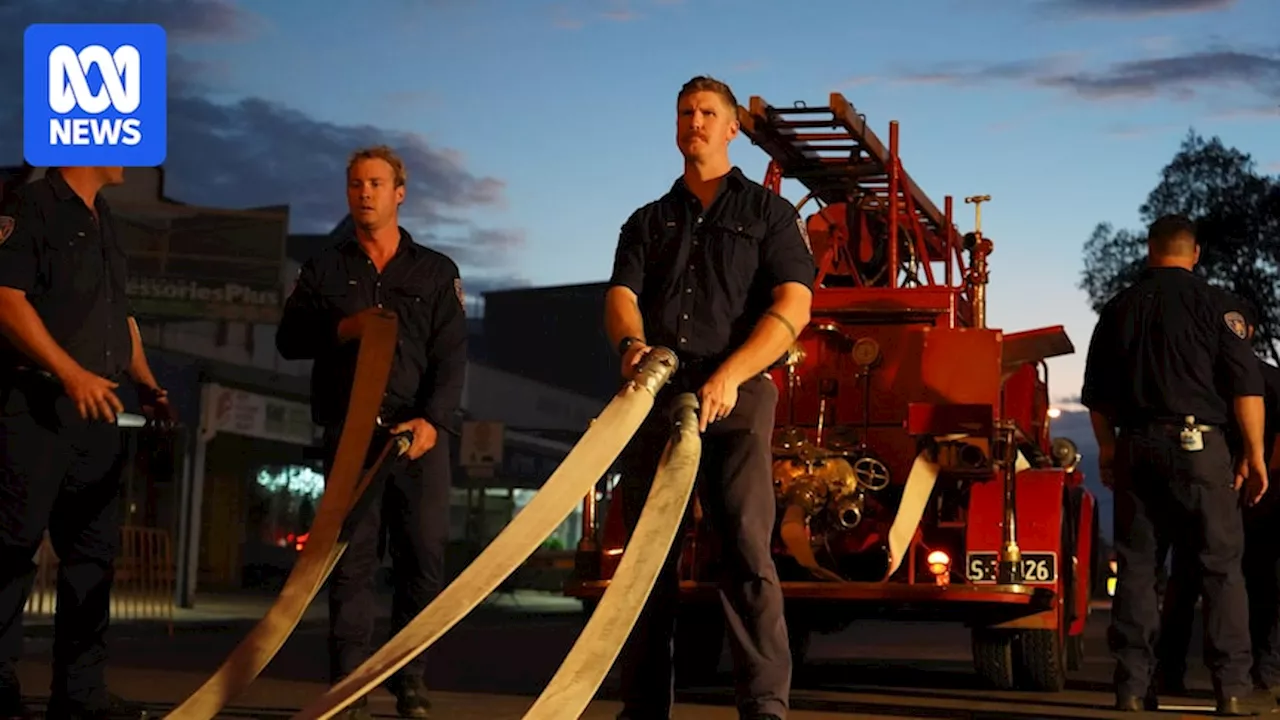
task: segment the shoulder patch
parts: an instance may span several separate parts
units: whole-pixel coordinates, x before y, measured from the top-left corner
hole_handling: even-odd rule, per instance
[[[465,294],[463,288],[461,277],[457,277],[453,282],[455,293],[460,304],[465,308]]]
[[[807,224],[803,217],[797,216],[796,222],[799,233],[804,242],[806,247],[812,256],[813,252],[810,237],[807,231]]]
[[[10,216],[0,216],[0,244],[3,244],[11,235],[16,226],[16,220]]]
[[[1224,321],[1230,330],[1241,339],[1245,339],[1247,335],[1247,329],[1246,322],[1242,314],[1236,311],[1229,311],[1224,316]]]

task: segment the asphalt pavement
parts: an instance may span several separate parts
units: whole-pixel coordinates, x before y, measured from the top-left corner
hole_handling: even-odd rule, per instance
[[[807,665],[795,672],[791,719],[904,717],[993,718],[1113,718],[1110,678],[1113,665],[1105,650],[1106,608],[1101,606],[1090,617],[1085,666],[1071,674],[1068,689],[1060,693],[995,692],[982,687],[972,671],[968,631],[958,624],[859,622],[837,634],[814,637]],[[437,718],[456,720],[518,720],[556,671],[586,621],[575,601],[534,594],[494,596],[427,650],[428,677]],[[193,610],[178,611],[171,637],[165,622],[120,622],[113,625],[109,677],[113,691],[129,699],[149,703],[159,715],[199,686],[262,615],[271,598],[214,596]],[[227,716],[286,717],[325,688],[325,612],[323,595],[252,688],[229,707]],[[717,681],[710,686],[681,690],[675,719],[735,719],[727,650],[722,656]],[[26,694],[37,709],[47,691],[52,627],[39,621],[29,626],[26,656],[19,670]],[[1209,676],[1198,661],[1199,642],[1192,647],[1191,698],[1162,698],[1160,717],[1197,717],[1212,711]],[[615,667],[583,719],[610,720],[619,710]],[[372,698],[373,712],[394,718],[392,696],[380,689]],[[385,618],[376,637],[386,638]]]

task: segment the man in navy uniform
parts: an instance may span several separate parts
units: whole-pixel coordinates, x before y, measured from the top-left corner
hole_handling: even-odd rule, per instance
[[[133,386],[145,410],[163,420],[170,418],[166,394],[151,373],[126,293],[126,259],[118,239],[111,209],[99,190],[124,182],[123,167],[67,167],[49,169],[41,180],[9,187],[0,210],[0,530],[0,719],[24,715],[15,668],[22,646],[22,614],[36,569],[31,561],[46,530],[59,561],[52,685],[47,717],[137,716],[140,711],[107,692],[104,674],[114,563],[120,548],[120,500],[126,444],[116,418],[125,409],[119,395],[125,382]]]
[[[393,311],[398,319],[398,344],[379,415],[383,427],[374,436],[369,455],[371,460],[393,434],[408,431],[414,436],[404,467],[392,463],[380,497],[367,497],[348,520],[348,547],[332,573],[330,587],[330,677],[335,684],[369,658],[376,599],[374,586],[381,537],[385,531],[393,566],[392,633],[398,632],[430,603],[442,586],[449,525],[451,470],[449,435],[458,435],[467,346],[461,279],[453,259],[420,245],[398,223],[398,209],[405,196],[407,175],[402,161],[390,148],[378,147],[355,152],[347,169],[347,197],[354,228],[353,234],[305,263],[286,305],[276,338],[278,351],[287,359],[315,359],[311,377],[313,420],[324,429],[328,463],[332,463],[350,397],[360,326],[370,313]],[[425,656],[417,657],[396,674],[389,683],[402,717],[426,718],[429,708],[423,675]],[[364,697],[345,710],[348,717],[368,718],[367,701]]]
[[[776,510],[771,468],[771,448],[778,389],[764,372],[779,361],[809,321],[815,266],[802,223],[791,203],[744,176],[728,159],[728,145],[738,132],[737,102],[727,84],[701,76],[684,85],[677,96],[677,144],[684,158],[684,172],[667,194],[635,211],[622,227],[606,302],[606,331],[622,357],[622,375],[630,378],[652,345],[666,346],[678,353],[680,368],[656,399],[661,408],[680,392],[696,392],[700,402],[700,428],[705,434],[699,491],[704,511],[720,533],[726,556],[720,595],[736,670],[739,712],[742,718],[782,720],[788,708],[791,662],[779,581],[770,550]],[[673,701],[672,641],[679,588],[674,564],[677,542],[621,657],[623,719],[668,718]],[[620,458],[624,469],[620,492],[628,531],[636,525],[670,429],[665,411],[652,413]]]
[[[1263,382],[1241,313],[1225,301],[1220,292],[1192,273],[1201,253],[1192,223],[1181,216],[1165,216],[1152,223],[1148,233],[1148,266],[1135,284],[1117,294],[1101,310],[1087,356],[1082,403],[1090,409],[1102,479],[1115,493],[1114,518],[1118,576],[1108,637],[1116,661],[1115,688],[1119,710],[1155,709],[1155,640],[1161,628],[1155,577],[1166,548],[1172,547],[1176,556],[1195,557],[1206,606],[1206,653],[1221,714],[1248,714],[1241,701],[1251,693],[1247,600],[1241,567],[1244,539],[1239,490],[1243,484],[1248,502],[1256,503],[1268,487],[1263,448]],[[1234,419],[1242,431],[1243,450],[1233,475],[1231,450],[1222,430]]]
[[[1249,600],[1249,627],[1253,660],[1252,675],[1255,687],[1280,694],[1280,545],[1276,524],[1280,519],[1280,495],[1273,490],[1265,495],[1260,503],[1245,510],[1245,548],[1242,560],[1242,568]],[[1175,555],[1162,609],[1161,628],[1157,651],[1158,661],[1157,680],[1162,692],[1177,695],[1186,695],[1185,674],[1196,602],[1200,597],[1200,581],[1192,558]],[[1263,378],[1265,415],[1263,437],[1264,459],[1269,471],[1273,468],[1273,454],[1280,422],[1280,369],[1258,359]],[[1252,304],[1231,296],[1227,301],[1240,309],[1246,325],[1246,337],[1252,342],[1256,329],[1256,311]],[[1233,452],[1237,457],[1244,451],[1239,429],[1232,423],[1228,433]]]

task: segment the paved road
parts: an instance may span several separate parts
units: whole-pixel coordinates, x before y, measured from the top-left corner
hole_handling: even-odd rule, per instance
[[[814,638],[808,666],[796,673],[793,720],[854,717],[1059,718],[1113,717],[1109,678],[1112,666],[1103,641],[1107,613],[1103,609],[1092,616],[1085,666],[1073,675],[1067,692],[1050,694],[992,692],[979,686],[971,668],[967,632],[960,626],[944,624],[869,622],[857,624],[838,634]],[[452,720],[517,720],[554,673],[583,625],[583,616],[542,602],[529,606],[481,607],[428,651],[429,675],[440,717]],[[243,619],[179,622],[172,639],[159,627],[120,623],[113,631],[111,682],[118,693],[161,706],[179,701],[201,683],[251,626]],[[256,715],[282,717],[321,690],[325,675],[323,605],[311,613],[247,696],[235,706]],[[734,719],[727,652],[721,661],[720,686],[683,690],[676,719]],[[49,627],[33,627],[21,673],[28,696],[44,695],[48,682]],[[1197,667],[1189,680],[1196,697],[1164,700],[1165,718],[1211,709],[1208,675]],[[615,672],[607,678],[598,699],[583,717],[592,720],[611,719],[617,712]],[[395,716],[391,696],[379,690],[372,708],[380,715]]]

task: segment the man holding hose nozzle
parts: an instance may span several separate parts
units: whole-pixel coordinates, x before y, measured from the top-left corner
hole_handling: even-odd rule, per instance
[[[288,359],[315,359],[311,380],[313,420],[325,430],[326,472],[331,468],[350,397],[362,323],[372,314],[391,311],[398,319],[397,347],[366,466],[381,452],[392,434],[412,432],[412,443],[402,460],[387,459],[382,474],[347,519],[348,547],[332,572],[330,588],[330,682],[337,683],[371,656],[376,597],[374,585],[384,531],[393,564],[392,634],[398,632],[435,598],[443,583],[445,546],[448,538],[451,462],[448,435],[457,435],[466,359],[466,322],[458,267],[448,256],[419,245],[398,224],[398,208],[405,196],[407,178],[402,160],[387,147],[375,147],[354,153],[347,170],[347,196],[354,233],[305,263],[287,303],[275,338],[280,355]],[[425,657],[418,656],[390,679],[389,688],[397,698],[397,711],[402,717],[427,718],[429,708],[423,675]],[[363,698],[346,709],[345,717],[368,718],[367,700]]]
[[[771,446],[778,391],[764,371],[778,363],[809,321],[815,266],[801,220],[791,203],[748,179],[729,162],[728,145],[738,132],[737,101],[725,83],[699,76],[685,84],[677,96],[677,145],[684,158],[684,173],[665,196],[637,210],[622,227],[606,302],[606,331],[621,355],[623,377],[631,377],[652,345],[675,350],[681,364],[670,385],[660,391],[656,404],[667,407],[677,394],[696,391],[704,440],[699,491],[703,507],[723,541],[724,563],[720,594],[734,659],[739,712],[744,720],[783,720],[789,705],[791,657],[783,613],[783,597],[770,549],[776,511],[771,471]],[[625,720],[667,719],[673,702],[673,637],[678,595],[675,561],[682,543],[676,542],[620,658]],[[670,431],[667,412],[652,412],[621,456],[623,514],[629,533],[637,523]]]
[[[98,191],[125,180],[123,167],[50,167],[43,178],[11,189],[0,211],[0,719],[25,717],[15,667],[23,645],[22,615],[36,569],[32,562],[46,528],[59,561],[52,686],[47,718],[137,716],[142,712],[106,692],[106,642],[114,565],[120,544],[119,506],[126,445],[116,417],[125,410],[118,393],[123,382],[132,380],[144,409],[160,420],[169,420],[168,404],[149,367],[126,293],[126,263],[109,206]]]

